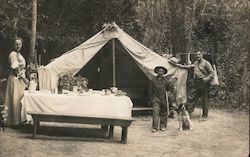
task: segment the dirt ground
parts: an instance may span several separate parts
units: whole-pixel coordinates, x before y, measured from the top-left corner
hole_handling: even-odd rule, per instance
[[[79,157],[153,157],[247,157],[249,153],[249,115],[242,112],[232,112],[217,110],[210,110],[209,121],[199,122],[199,110],[196,110],[192,119],[194,126],[193,131],[178,131],[178,123],[176,119],[169,120],[168,126],[168,130],[151,133],[151,116],[141,116],[135,117],[136,121],[129,127],[128,134],[128,144],[123,144],[119,143],[121,132],[121,127],[115,127],[113,139],[105,138],[104,133],[100,130],[100,126],[50,123],[42,123],[36,140],[31,140],[32,129],[32,125],[26,125],[16,128],[7,128],[5,132],[0,132],[0,157],[7,157],[56,157],[72,156]]]

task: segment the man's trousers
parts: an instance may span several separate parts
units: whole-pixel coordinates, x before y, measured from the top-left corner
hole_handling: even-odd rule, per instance
[[[154,101],[153,104],[153,125],[152,123],[153,129],[159,130],[158,129],[162,128],[166,128],[167,126],[168,113],[166,112],[168,111],[167,108],[166,101],[161,102],[159,101]]]
[[[193,112],[196,105],[199,99],[201,99],[202,106],[203,112],[202,116],[203,118],[207,118],[208,114],[208,109],[209,93],[210,85],[207,83],[205,83],[201,80],[203,79],[196,79],[192,80],[194,81],[189,92],[188,104],[187,108],[189,113],[191,114]]]

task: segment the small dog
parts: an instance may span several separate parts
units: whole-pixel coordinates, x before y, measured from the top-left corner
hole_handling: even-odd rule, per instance
[[[187,111],[184,103],[180,103],[182,104],[178,105],[178,109],[177,109],[179,124],[179,129],[180,131],[185,130],[192,130],[193,125],[190,118],[188,111]]]

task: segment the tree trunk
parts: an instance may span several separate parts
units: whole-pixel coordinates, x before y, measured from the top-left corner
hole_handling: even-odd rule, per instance
[[[37,15],[37,0],[32,0],[32,20],[31,29],[30,44],[30,53],[29,64],[37,64],[36,57],[35,47],[36,41],[36,31]]]
[[[214,50],[213,54],[213,58],[212,61],[213,59],[213,64],[217,65],[216,61],[216,57],[218,53],[218,42],[217,44],[218,40],[218,36],[217,33],[215,33],[214,39],[213,42],[213,46]],[[219,27],[218,29],[219,25],[218,22],[220,21],[220,17],[222,13],[222,7],[224,2],[222,1],[217,4],[219,7],[218,13],[215,19],[215,32],[217,32],[219,31]]]
[[[249,78],[250,72],[250,64],[249,60],[250,50],[250,8],[249,4],[250,4],[249,0],[246,0],[247,5],[248,23],[248,34],[247,36],[248,42],[245,43],[247,44],[246,46],[248,50],[248,54],[245,55],[247,55],[245,60],[244,61],[244,65],[243,74],[241,82],[241,89],[240,93],[241,93],[239,100],[239,104],[243,107],[245,106],[249,106],[250,104],[250,76]]]
[[[171,49],[170,51],[172,52],[173,56],[176,56],[177,50],[177,35],[176,31],[177,33],[176,28],[177,30],[176,24],[177,26],[176,21],[176,12],[177,6],[176,8],[177,3],[178,2],[174,0],[170,0],[169,3],[171,15]]]
[[[247,44],[248,49],[247,60],[246,58],[247,62],[248,63],[245,63],[244,71],[244,75],[245,75],[247,76],[242,78],[244,78],[243,83],[243,102],[247,104],[249,107],[250,103],[250,80],[249,76],[250,72],[249,73],[250,69],[250,61],[249,63],[250,55],[249,57],[250,53],[250,8],[249,4],[250,6],[250,1],[248,0],[247,3],[248,19],[248,46]]]
[[[185,20],[184,18],[185,22],[185,48],[184,53],[192,53],[193,49],[192,38],[193,20],[194,16],[193,1],[194,0],[189,0],[187,1],[182,2],[187,4],[184,5],[185,9],[186,8],[184,13],[186,14],[184,14]],[[188,54],[185,54],[185,62],[186,64],[190,64],[190,60]]]

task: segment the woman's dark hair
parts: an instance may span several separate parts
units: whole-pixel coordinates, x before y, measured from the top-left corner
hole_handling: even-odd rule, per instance
[[[23,39],[20,37],[15,37],[14,40],[14,44],[16,40],[20,40],[23,44]]]

